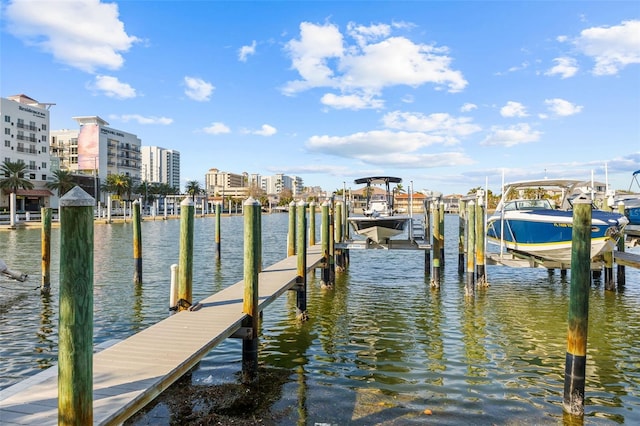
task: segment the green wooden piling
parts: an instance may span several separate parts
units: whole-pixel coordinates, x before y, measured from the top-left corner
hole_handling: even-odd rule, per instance
[[[467,204],[467,218],[466,222],[467,226],[467,263],[466,274],[465,295],[474,295],[474,288],[475,280],[474,282],[475,266],[475,234],[476,236],[475,225],[476,221],[475,216],[476,209],[474,200],[470,200]]]
[[[308,243],[310,247],[316,245],[316,235],[315,237],[316,229],[316,210],[315,212],[316,204],[313,200],[309,204],[309,234],[308,239],[309,243]]]
[[[295,239],[296,232],[296,205],[294,201],[291,201],[289,205],[289,220],[288,225],[289,223],[287,239],[288,244],[287,249],[287,256],[294,256],[296,252],[296,237]]]
[[[620,265],[622,264],[617,263],[617,285],[619,290],[623,288],[626,284],[625,265]],[[617,244],[617,248],[618,252],[623,253],[625,250],[625,237],[624,232],[619,238]],[[618,203],[618,210],[619,214],[624,215],[625,211],[624,203]]]
[[[458,249],[458,272],[461,276],[465,270],[465,257],[464,253],[465,249],[464,247],[465,241],[465,231],[466,201],[460,200],[459,203],[459,226]]]
[[[43,207],[41,210],[41,225],[42,223],[41,234],[42,275],[41,288],[41,294],[50,294],[50,271],[51,249],[51,229],[52,209]]]
[[[329,268],[329,259],[330,255],[329,248],[329,203],[326,201],[321,204],[321,211],[322,215],[321,222],[321,245],[323,256],[323,264],[321,276],[321,286],[326,288],[331,286]]]
[[[444,202],[440,200],[439,207],[439,216],[440,222],[439,226],[440,232],[440,241],[439,245],[440,249],[440,267],[444,269],[445,263],[445,228],[444,223],[445,219]]]
[[[431,286],[439,289],[440,285],[441,250],[440,248],[441,240],[440,234],[441,232],[440,223],[441,225],[440,216],[439,205],[435,202],[432,204],[433,210],[432,209],[433,225],[432,250],[433,253],[432,270]]]
[[[134,269],[134,279],[133,277],[134,284],[142,284],[142,242],[141,225],[140,202],[137,200],[133,202],[133,247]]]
[[[329,228],[329,283],[333,286],[335,282],[335,224],[334,220],[335,216],[335,206],[334,197],[332,197],[330,201]]]
[[[58,425],[93,425],[93,294],[94,232],[93,207],[96,201],[77,185],[60,199],[60,271],[58,355]]]
[[[485,269],[485,230],[484,211],[484,207],[481,199],[478,199],[476,206],[475,229],[476,242],[475,246],[476,250],[476,285],[480,287],[486,286],[487,283]]]
[[[180,233],[178,274],[179,272],[178,287],[178,311],[186,310],[191,306],[192,302],[193,259],[194,226],[194,219],[195,211],[194,204],[190,197],[186,197],[180,204]]]
[[[338,201],[335,206],[335,234],[334,241],[337,243],[341,243],[343,240],[343,218],[342,203]],[[343,272],[345,267],[342,249],[335,249],[335,263],[337,272]]]
[[[306,235],[307,231],[306,220],[306,209],[307,205],[304,201],[300,201],[297,206],[297,241],[296,245],[297,251],[297,281],[296,302],[297,312],[296,317],[300,320],[308,320],[306,291],[307,279],[307,244]]]
[[[568,331],[565,370],[563,407],[565,411],[572,415],[582,416],[584,412],[584,399],[586,360],[588,320],[590,277],[591,220],[592,214],[590,200],[585,197],[574,199],[573,204],[572,244],[571,259],[571,277],[570,296],[568,316]]]
[[[215,208],[215,246],[216,260],[219,261],[221,260],[221,203],[216,203]]]
[[[258,297],[259,293],[258,282],[258,275],[259,271],[258,264],[260,253],[261,230],[259,226],[260,204],[250,196],[243,204],[244,210],[244,284],[243,311],[247,316],[242,325],[251,328],[251,334],[249,338],[243,340],[242,351],[242,367],[243,381],[247,383],[256,380],[258,367],[258,333],[260,323]]]

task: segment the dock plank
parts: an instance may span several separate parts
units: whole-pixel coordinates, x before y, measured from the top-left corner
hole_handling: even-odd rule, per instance
[[[121,423],[141,409],[192,368],[212,349],[239,329],[246,315],[242,312],[244,288],[242,280],[200,301],[201,306],[199,310],[179,312],[95,354],[93,358],[93,407],[94,425],[115,425]],[[19,384],[0,391],[0,422],[4,425],[57,425],[57,366],[42,373],[43,377],[39,379],[27,378],[28,384]],[[296,285],[297,269],[297,256],[291,256],[264,269],[259,275],[259,311],[263,310],[285,292]],[[320,245],[308,248],[307,269],[312,272],[322,261]]]

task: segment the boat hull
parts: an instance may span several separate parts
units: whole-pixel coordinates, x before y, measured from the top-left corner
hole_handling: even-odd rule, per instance
[[[349,217],[348,220],[354,232],[359,235],[363,236],[377,243],[383,243],[393,237],[403,233],[406,228],[407,223],[410,221],[410,217],[400,216],[391,216],[389,217]]]
[[[487,237],[490,243],[501,245],[508,250],[536,257],[542,259],[570,265],[571,261],[572,231],[572,211],[543,210],[541,211],[506,211],[502,217],[499,213],[490,217],[487,224]],[[600,211],[593,211],[592,218],[591,247],[591,258],[614,249],[618,231],[629,221],[621,215]]]

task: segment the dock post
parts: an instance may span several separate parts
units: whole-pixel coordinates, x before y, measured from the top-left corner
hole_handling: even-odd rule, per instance
[[[467,204],[467,254],[466,252],[467,260],[466,280],[465,289],[465,295],[469,296],[474,294],[474,288],[475,280],[474,282],[475,270],[475,237],[476,233],[475,228],[475,202],[471,199]]]
[[[247,316],[243,322],[243,326],[251,328],[251,337],[242,340],[242,374],[244,383],[249,383],[257,379],[258,363],[258,348],[259,312],[258,297],[259,293],[258,284],[258,264],[261,238],[259,225],[260,203],[250,197],[243,203],[244,211],[244,281],[243,311]]]
[[[194,226],[194,204],[190,197],[186,197],[180,204],[180,233],[179,256],[179,265],[178,270],[179,274],[178,287],[178,311],[187,310],[192,303],[193,256]]]
[[[172,264],[170,267],[170,286],[169,305],[169,309],[172,313],[178,310],[177,304],[178,302],[178,264]]]
[[[296,217],[296,205],[295,201],[291,201],[289,205],[289,223],[287,239],[288,244],[287,247],[287,256],[294,256],[296,252]]]
[[[430,213],[431,209],[431,201],[425,201],[424,208],[425,212],[424,217],[424,241],[428,243],[431,239],[432,233],[431,217]],[[431,271],[431,250],[425,248],[424,261],[424,271],[426,275],[430,275]]]
[[[321,226],[321,244],[323,256],[323,264],[321,276],[321,286],[324,288],[331,287],[329,268],[329,255],[330,257],[329,248],[329,205],[327,201],[324,201],[321,206],[322,217]]]
[[[613,273],[613,252],[614,251],[610,250],[603,253],[604,267],[604,281],[605,287],[604,285],[606,291],[615,291],[615,285]]]
[[[572,246],[571,257],[571,274],[570,295],[568,317],[568,331],[564,386],[563,407],[565,411],[572,415],[580,416],[584,415],[584,398],[589,304],[590,278],[591,217],[592,219],[591,201],[585,197],[578,197],[573,202]]]
[[[466,201],[460,200],[459,203],[459,227],[458,250],[458,271],[459,275],[463,275],[465,270],[465,256],[464,252],[465,250],[464,246],[465,240],[465,231]]]
[[[441,222],[440,217],[440,213],[438,204],[434,202],[432,205],[433,209],[433,225],[432,248],[433,255],[431,285],[433,288],[440,288],[440,276],[441,256],[440,243],[441,245],[440,232],[441,232],[440,227]]]
[[[301,200],[297,206],[297,241],[296,245],[297,251],[297,280],[296,303],[297,311],[296,316],[298,320],[304,321],[308,319],[306,294],[307,276],[307,244],[306,235],[307,231],[306,220],[306,210],[307,204]]]
[[[335,205],[334,198],[332,195],[330,202],[329,227],[329,281],[332,286],[335,282],[335,224],[334,220],[335,212]]]
[[[96,201],[77,185],[60,199],[60,260],[60,265],[58,371],[58,425],[93,425],[93,294],[94,230],[93,207]]]
[[[444,202],[440,199],[439,206],[439,218],[440,222],[439,227],[439,236],[440,240],[439,244],[440,250],[440,267],[444,269],[445,263],[445,230],[444,223],[445,219]]]
[[[51,250],[51,229],[52,209],[49,207],[43,207],[41,210],[41,222],[42,226],[41,233],[42,276],[41,287],[41,294],[50,295],[50,272]]]
[[[111,223],[112,219],[111,217],[112,215],[112,199],[110,194],[107,198],[107,223]]]
[[[141,226],[140,203],[137,199],[132,205],[133,215],[133,247],[134,269],[134,276],[133,280],[136,285],[142,284],[142,241]]]
[[[617,263],[617,286],[619,291],[626,285],[626,281],[625,266]],[[623,232],[617,242],[617,248],[618,252],[625,252],[625,236]],[[618,213],[624,216],[625,208],[624,203],[620,202],[618,205]]]
[[[316,243],[315,232],[316,234],[316,210],[315,212],[316,204],[313,200],[309,204],[309,227],[308,244],[310,247],[315,245]]]
[[[483,189],[481,194],[477,201],[476,208],[475,228],[476,240],[476,285],[479,287],[483,287],[487,286],[487,283],[485,269],[485,235],[484,206],[483,197],[484,193]]]
[[[343,224],[342,203],[338,201],[335,206],[335,235],[334,242],[341,243],[343,238]],[[344,272],[344,260],[343,256],[342,249],[335,249],[335,266],[337,272]]]
[[[217,202],[215,206],[215,244],[216,260],[219,261],[221,260],[221,203]]]

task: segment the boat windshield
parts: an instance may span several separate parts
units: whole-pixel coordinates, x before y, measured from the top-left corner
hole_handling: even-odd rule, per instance
[[[537,200],[517,200],[509,202],[505,205],[504,210],[529,210],[550,209],[554,209],[548,199],[539,199]]]

